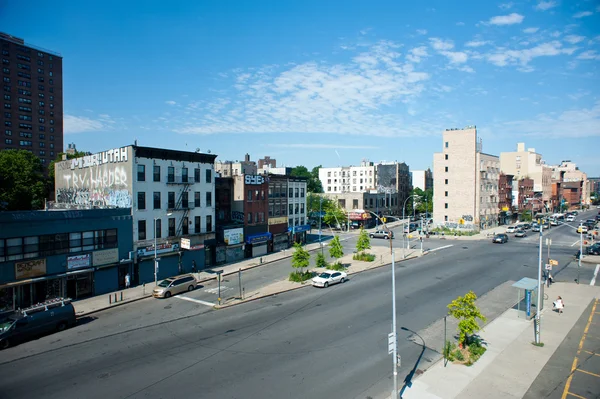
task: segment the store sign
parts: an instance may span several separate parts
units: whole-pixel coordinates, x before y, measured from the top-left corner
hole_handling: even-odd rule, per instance
[[[181,248],[184,249],[190,249],[191,243],[189,238],[181,238]]]
[[[224,240],[225,244],[230,245],[234,245],[239,244],[243,242],[244,238],[243,228],[235,228],[237,229],[232,229],[224,230]]]
[[[248,237],[246,240],[248,244],[257,244],[261,243],[266,242],[272,237],[271,233],[265,232],[267,233],[258,234]]]
[[[205,248],[205,245],[203,244],[199,244],[191,246],[190,246],[189,250],[192,251],[200,250]]]
[[[179,243],[172,244],[168,243],[158,244],[156,250],[156,254],[168,253],[180,250],[179,249]],[[154,250],[154,246],[149,246],[144,248],[139,248],[137,251],[138,256],[149,256],[154,255],[155,251]]]
[[[46,259],[38,259],[29,261],[21,262],[15,262],[15,273],[16,279],[32,278],[35,277],[42,276],[46,274]]]
[[[92,265],[95,267],[108,264],[116,263],[119,261],[119,257],[118,248],[111,249],[99,251],[92,252],[92,261],[93,261]]]
[[[362,212],[349,212],[348,217],[351,220],[365,220],[370,218],[370,216],[368,213]]]
[[[69,270],[74,269],[83,268],[91,266],[91,254],[86,254],[84,255],[79,255],[67,257],[67,267]]]
[[[288,231],[295,233],[306,232],[312,229],[310,225],[296,225],[298,226],[290,227],[289,226]]]
[[[284,216],[284,217],[269,218],[268,221],[268,225],[285,224],[289,223],[288,222],[288,218]]]
[[[245,175],[245,184],[248,185],[259,185],[264,183],[265,182],[265,178],[263,176],[259,175]]]

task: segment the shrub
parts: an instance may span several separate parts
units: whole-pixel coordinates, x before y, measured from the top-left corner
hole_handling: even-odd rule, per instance
[[[306,281],[310,279],[314,276],[312,272],[307,271],[305,272],[291,272],[289,276],[289,281],[296,282],[302,282]]]
[[[456,349],[453,353],[454,358],[459,361],[464,361],[464,356],[460,349]]]
[[[455,344],[450,342],[451,341],[446,341],[445,347],[444,348],[444,352],[445,358],[449,360],[450,361],[454,361],[455,359],[453,352],[455,351],[456,347],[456,345]]]
[[[346,269],[346,267],[342,264],[338,262],[335,263],[328,266],[328,267],[330,270],[341,271],[345,271]]]
[[[473,360],[477,360],[480,356],[484,354],[486,350],[486,348],[477,343],[473,343],[468,347],[469,349],[469,353],[470,353]]]
[[[371,262],[375,260],[375,255],[366,253],[358,253],[353,255],[353,260],[357,260]]]
[[[323,268],[328,266],[328,264],[326,260],[324,255],[322,253],[318,253],[316,259],[316,266],[320,268]]]

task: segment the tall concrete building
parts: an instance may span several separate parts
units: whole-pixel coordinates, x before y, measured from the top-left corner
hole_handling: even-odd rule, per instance
[[[509,175],[513,175],[515,180],[519,180],[523,178],[531,178],[534,182],[533,190],[535,196],[541,200],[547,205],[552,198],[552,167],[546,165],[542,158],[542,155],[537,153],[534,148],[525,149],[525,143],[517,143],[517,151],[511,152],[502,152],[500,155],[500,164],[502,172]]]
[[[434,182],[434,197],[433,216],[435,224],[453,228],[476,229],[483,229],[497,225],[498,219],[498,185],[500,169],[500,162],[497,156],[482,153],[482,141],[477,138],[476,126],[468,126],[463,129],[447,129],[443,133],[443,143],[442,152],[433,154],[434,168],[433,172]]]
[[[2,140],[0,140],[0,149],[19,149],[28,150],[40,158],[43,164],[47,166],[63,149],[63,102],[62,55],[27,44],[22,39],[0,32],[0,46],[2,50],[3,108],[0,117],[0,126],[2,126]]]
[[[334,167],[330,168],[319,168],[319,180],[321,181],[323,189],[326,194],[337,193],[359,193],[371,190],[376,189],[377,185],[377,179],[376,168],[373,162],[363,160],[359,166]]]
[[[430,169],[425,170],[416,170],[412,171],[412,184],[413,188],[418,188],[424,191],[428,190],[433,188],[433,175]]]
[[[562,199],[569,198],[565,203],[569,208],[577,208],[583,205],[588,205],[592,202],[590,198],[592,189],[591,184],[587,177],[587,174],[580,170],[575,163],[569,160],[563,160],[560,165],[552,166],[552,180],[558,183],[559,187],[559,195],[558,202],[563,203]],[[577,183],[579,186],[577,189]]]

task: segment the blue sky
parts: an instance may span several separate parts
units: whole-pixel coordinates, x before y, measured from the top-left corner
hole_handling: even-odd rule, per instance
[[[212,151],[221,160],[241,160],[247,151],[254,160],[269,154],[284,165],[329,166],[358,164],[363,159],[407,162],[412,170],[431,167],[433,152],[441,151],[443,129],[476,124],[486,153],[497,154],[515,150],[518,141],[536,149],[550,165],[570,158],[591,176],[600,176],[600,73],[600,4],[597,0],[469,1],[310,1],[86,1],[0,1],[0,25],[3,31],[24,38],[28,42],[63,54],[65,130],[65,143],[75,142],[78,149],[95,152],[131,143],[184,150]]]

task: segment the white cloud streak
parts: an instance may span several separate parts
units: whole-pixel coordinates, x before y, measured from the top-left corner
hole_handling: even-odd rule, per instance
[[[170,100],[164,102],[167,104],[170,105],[175,105],[177,104],[176,101]]]
[[[545,11],[553,8],[558,6],[558,4],[557,2],[552,0],[546,1],[541,0],[535,7],[535,9],[541,11]]]
[[[63,121],[64,125],[64,134],[73,134],[89,132],[106,130],[107,126],[100,120],[90,119],[92,118],[70,115],[66,114]],[[106,120],[108,118],[101,118]]]
[[[506,25],[519,24],[523,22],[524,18],[524,16],[517,13],[510,13],[512,14],[501,16],[496,16],[491,18],[488,22],[489,24],[494,25],[502,26]]]
[[[527,34],[531,34],[535,33],[540,29],[537,27],[531,27],[523,30],[523,32]]]
[[[568,42],[568,43],[575,44],[583,41],[586,38],[583,36],[573,35],[569,35],[564,37],[564,40]]]
[[[594,14],[590,11],[581,11],[583,12],[579,12],[573,15],[573,19],[574,18],[578,19],[586,17],[593,15]]]

